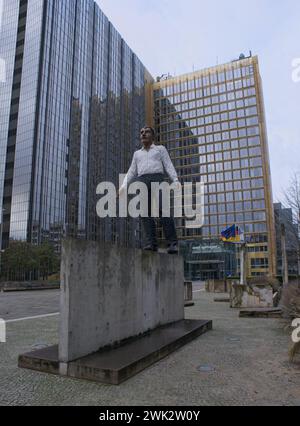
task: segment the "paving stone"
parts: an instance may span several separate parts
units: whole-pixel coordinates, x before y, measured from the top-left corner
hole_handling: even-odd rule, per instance
[[[212,331],[204,335],[117,387],[70,379],[18,369],[17,364],[19,354],[31,351],[33,346],[46,343],[50,346],[57,343],[58,335],[58,317],[53,317],[8,324],[7,344],[0,344],[0,405],[91,405],[98,406],[131,405],[224,406],[228,405],[245,406],[285,405],[290,406],[299,406],[300,396],[300,367],[289,362],[288,353],[292,338],[284,329],[284,323],[279,319],[238,318],[239,312],[231,309],[227,304],[213,302],[215,295],[199,291],[194,296],[195,306],[186,309],[186,318],[193,319],[207,318],[213,320],[214,326]],[[214,373],[201,373],[196,369],[201,365],[207,365],[215,367]],[[18,305],[22,302],[18,299],[14,309],[19,313],[26,309]]]

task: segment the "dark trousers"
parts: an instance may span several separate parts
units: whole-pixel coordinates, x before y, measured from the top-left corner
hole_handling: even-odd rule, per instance
[[[158,246],[156,235],[156,228],[155,219],[151,215],[151,183],[156,182],[160,183],[164,181],[165,176],[162,174],[149,174],[138,177],[134,180],[147,184],[148,192],[148,217],[141,217],[142,224],[145,236],[145,241],[146,245],[150,244],[154,246]],[[177,243],[178,240],[174,221],[173,217],[162,217],[162,197],[160,193],[159,206],[159,213],[160,223],[163,228],[164,233],[165,237],[169,244],[173,243]]]

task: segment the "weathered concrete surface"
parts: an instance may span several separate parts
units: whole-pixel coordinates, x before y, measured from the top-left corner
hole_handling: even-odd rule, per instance
[[[117,247],[113,245],[96,242],[74,240],[70,239],[63,242],[62,249],[60,320],[59,361],[65,363],[72,361],[95,352],[104,347],[116,344],[125,339],[142,334],[159,326],[175,322],[184,319],[184,282],[183,261],[182,257]]]
[[[232,308],[273,308],[274,305],[273,300],[273,290],[271,286],[267,285],[257,285],[249,286],[237,284],[234,284],[231,289],[230,298]]]

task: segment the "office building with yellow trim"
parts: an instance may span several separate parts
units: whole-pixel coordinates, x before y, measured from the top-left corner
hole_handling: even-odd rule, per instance
[[[177,224],[179,238],[186,241],[213,240],[218,239],[223,229],[236,223],[244,230],[248,245],[248,276],[274,275],[276,270],[274,217],[267,134],[262,86],[258,58],[250,56],[246,58],[242,55],[239,60],[177,77],[169,76],[154,83],[152,93],[148,95],[151,100],[154,115],[148,119],[154,124],[157,134],[157,141],[167,147],[182,183],[186,181],[201,181],[205,183],[205,223],[202,229],[186,229],[181,218]]]

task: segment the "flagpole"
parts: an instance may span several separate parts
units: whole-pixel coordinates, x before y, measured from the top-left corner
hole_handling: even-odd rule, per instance
[[[247,278],[246,267],[246,259],[247,247],[245,239],[244,233],[239,226],[233,225],[232,226],[228,228],[221,232],[221,237],[224,242],[228,242],[236,244],[239,244],[241,248],[240,251],[240,285],[246,285]]]
[[[246,285],[246,266],[245,262],[246,256],[246,244],[244,243],[241,244],[240,257],[240,284],[242,285]]]

